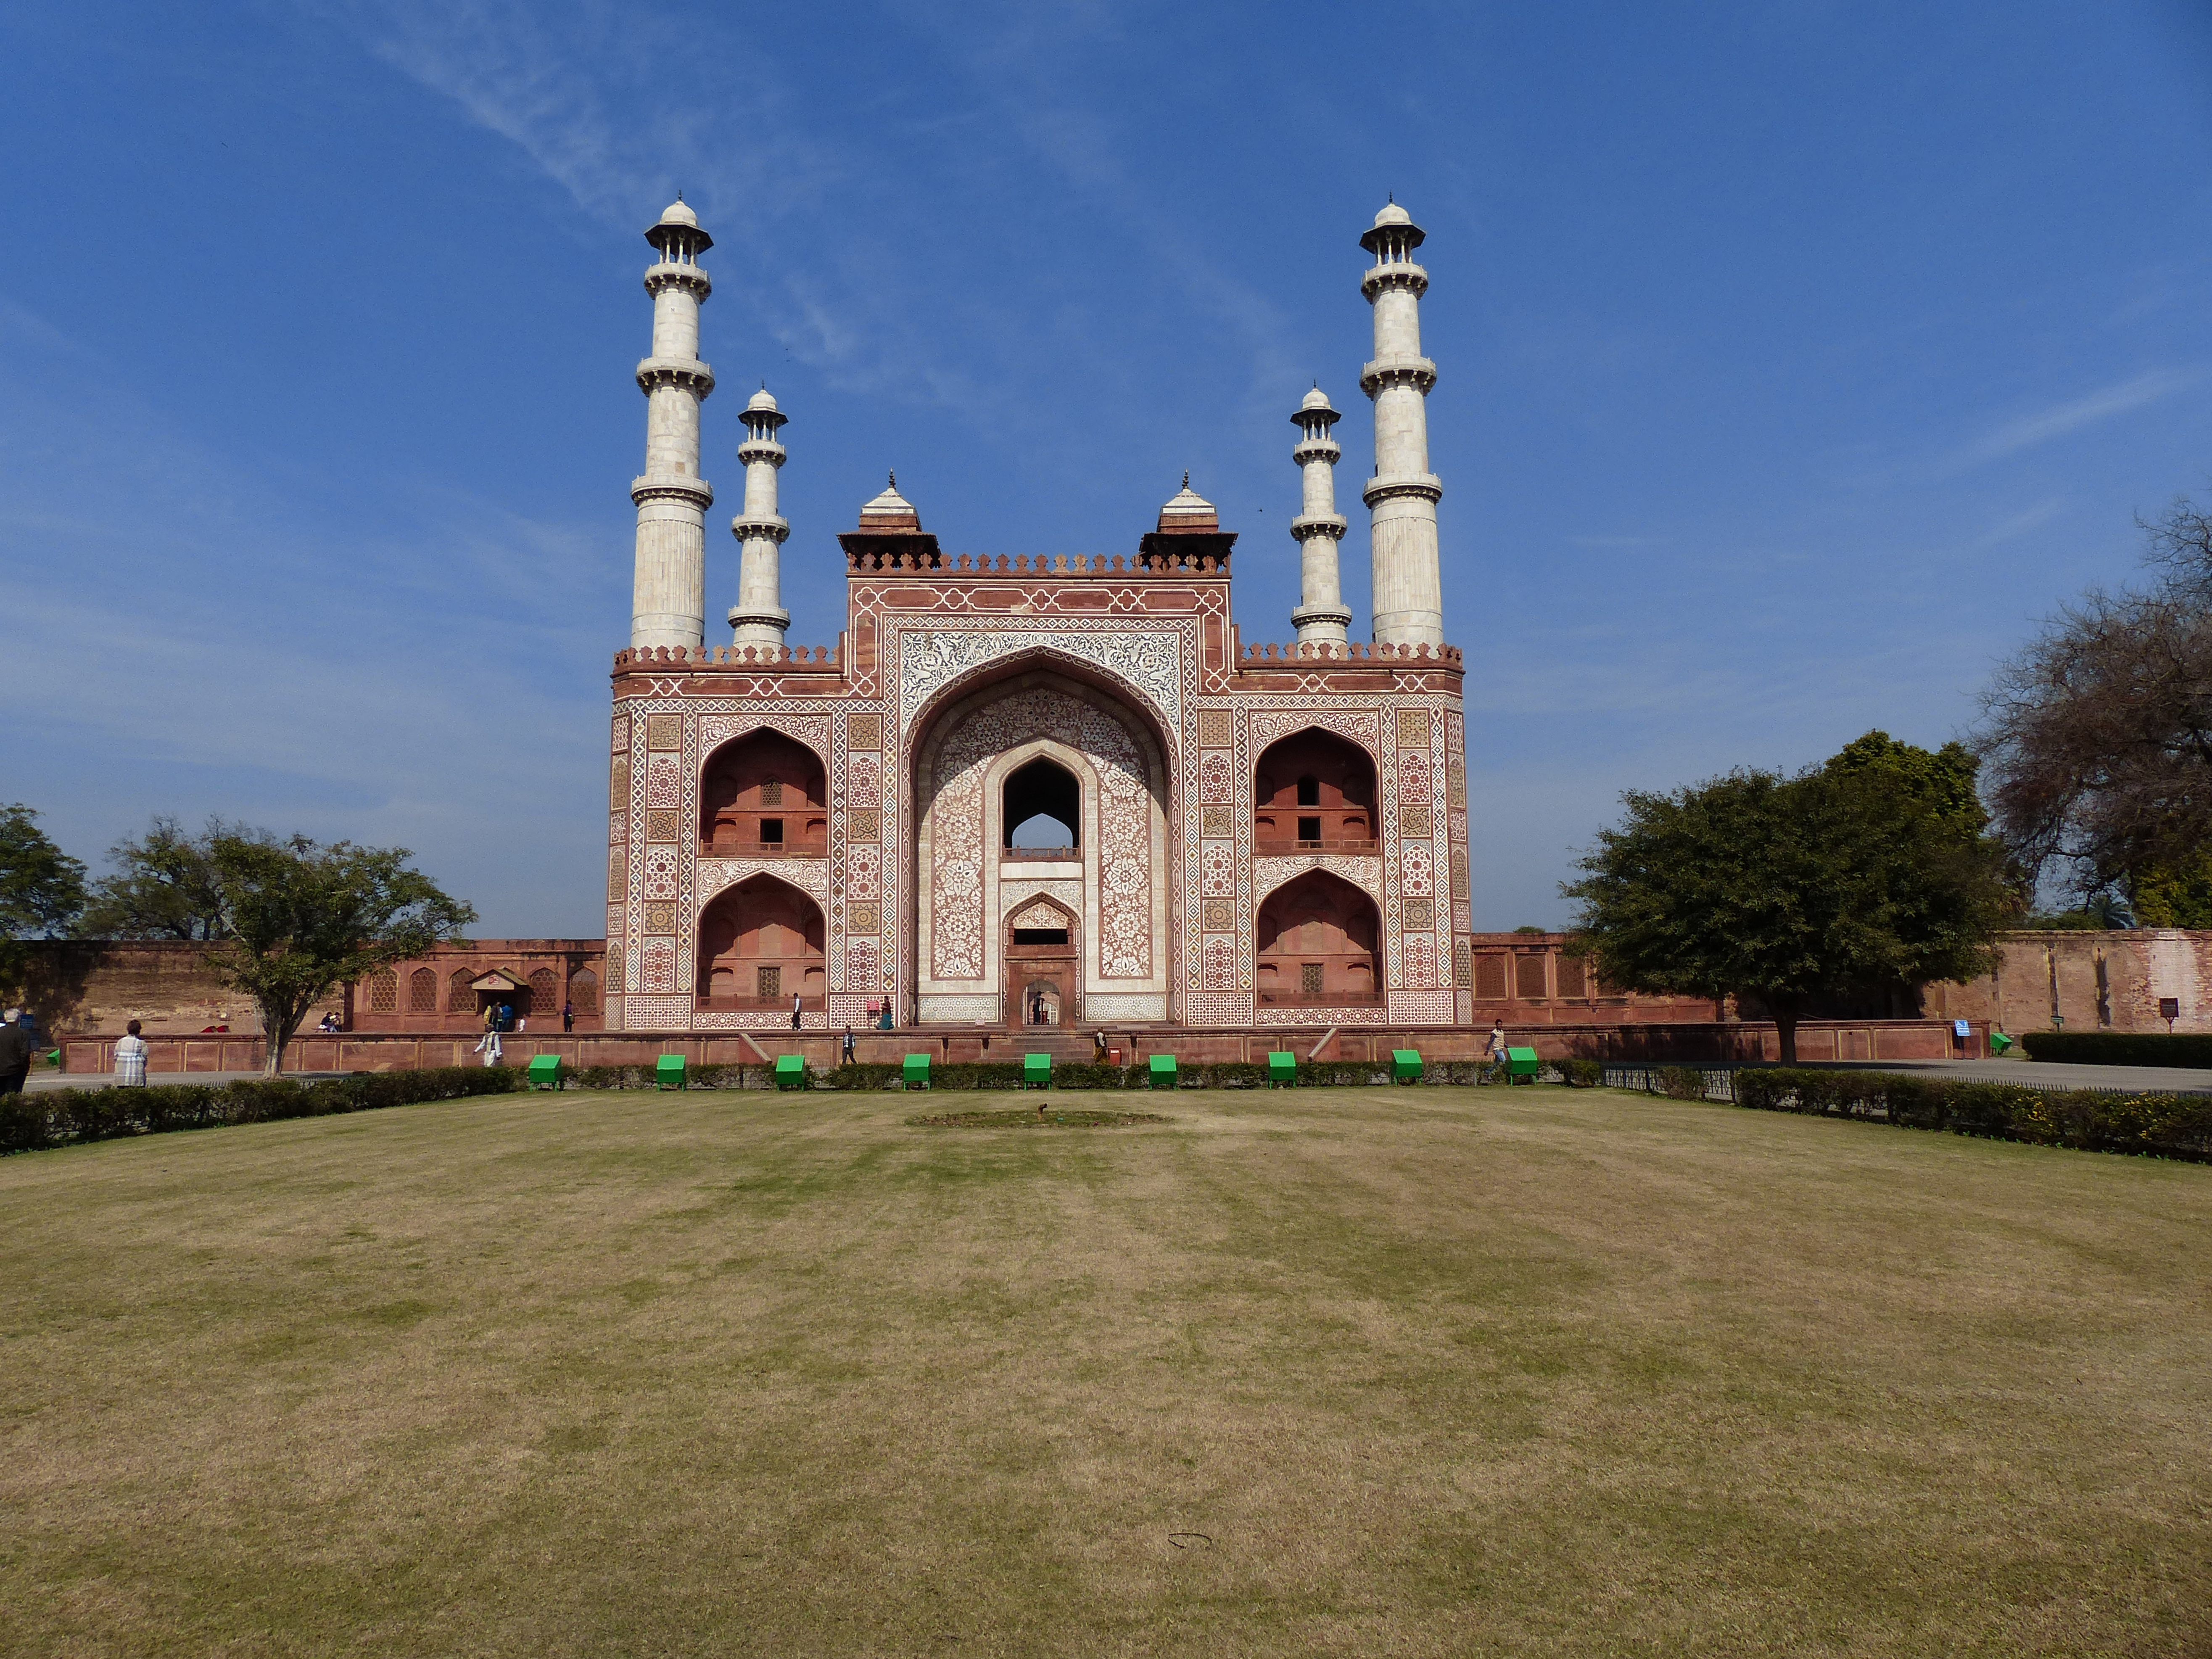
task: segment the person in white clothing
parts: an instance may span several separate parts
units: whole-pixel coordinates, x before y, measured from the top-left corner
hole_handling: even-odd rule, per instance
[[[127,1023],[125,1036],[118,1041],[114,1053],[114,1082],[120,1086],[144,1086],[147,1079],[148,1047],[141,1036],[142,1022],[134,1018]]]
[[[487,1068],[501,1065],[502,1050],[500,1033],[495,1027],[486,1030],[481,1041],[473,1052],[483,1054],[483,1064]]]

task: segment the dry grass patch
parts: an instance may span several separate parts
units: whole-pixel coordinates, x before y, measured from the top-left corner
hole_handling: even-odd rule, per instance
[[[1097,1135],[921,1133],[897,1097],[536,1094],[74,1148],[0,1161],[0,1647],[11,1654],[2195,1654],[2212,1652],[2203,1584],[2212,1581],[2212,1170],[1584,1091],[1373,1089],[1177,1095],[1173,1121]]]

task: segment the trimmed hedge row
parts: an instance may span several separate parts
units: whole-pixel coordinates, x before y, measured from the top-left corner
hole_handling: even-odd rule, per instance
[[[2077,1149],[2152,1155],[2193,1162],[2212,1162],[2212,1097],[2157,1093],[2123,1095],[2086,1091],[2045,1091],[2008,1083],[1882,1073],[1773,1067],[1741,1070],[1733,1078],[1736,1103],[1753,1109],[1847,1117],[1911,1127]]]
[[[1013,1091],[1023,1086],[1023,1068],[1018,1062],[935,1062],[931,1069],[933,1089],[978,1091]],[[1149,1090],[1150,1071],[1143,1065],[1124,1066],[1076,1062],[1054,1065],[1051,1087],[1062,1090]],[[1267,1086],[1267,1067],[1248,1061],[1180,1064],[1176,1086],[1186,1089],[1245,1089]],[[898,1063],[855,1062],[823,1073],[807,1073],[805,1087],[820,1090],[860,1091],[896,1089],[902,1083],[902,1067]],[[1297,1086],[1378,1085],[1392,1083],[1389,1061],[1300,1064],[1294,1077]],[[686,1075],[689,1088],[766,1090],[776,1087],[774,1071],[765,1065],[694,1066]],[[579,1068],[568,1073],[573,1085],[591,1090],[649,1089],[656,1086],[653,1070],[646,1066]],[[1421,1081],[1430,1084],[1473,1084],[1488,1080],[1489,1066],[1484,1061],[1433,1061]]]
[[[237,1124],[335,1115],[428,1102],[517,1091],[526,1086],[522,1072],[503,1067],[465,1067],[359,1073],[307,1082],[287,1079],[238,1080],[224,1085],[167,1085],[28,1092],[0,1097],[0,1152],[22,1152],[86,1141]]]
[[[2024,1034],[2019,1040],[2031,1060],[2039,1061],[2142,1066],[2212,1067],[2212,1034],[2036,1031]]]

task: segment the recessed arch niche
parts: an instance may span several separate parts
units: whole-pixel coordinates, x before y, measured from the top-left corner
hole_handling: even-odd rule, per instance
[[[1260,1003],[1270,1006],[1360,1006],[1380,1001],[1381,916],[1371,896],[1330,872],[1316,870],[1286,883],[1269,895],[1259,910],[1256,930],[1258,988]]]
[[[1054,668],[1024,662],[988,682],[963,686],[920,716],[911,763],[916,816],[910,917],[922,1022],[1019,1023],[1018,990],[1007,989],[1006,884],[1047,878],[1066,884],[1079,960],[1070,999],[1125,1018],[1165,1018],[1170,972],[1168,909],[1170,874],[1169,743],[1140,697]],[[1075,817],[1068,824],[1075,845],[1063,853],[1013,846],[1008,816],[1032,805],[1047,787]]]
[[[1367,854],[1375,850],[1377,792],[1373,759],[1363,747],[1335,732],[1310,726],[1281,738],[1264,750],[1255,765],[1255,851],[1275,854],[1311,849]]]
[[[702,769],[700,836],[702,851],[723,857],[825,856],[828,850],[827,783],[821,760],[810,748],[781,732],[763,728],[729,741],[714,750]]]
[[[700,916],[697,991],[702,1007],[719,1010],[773,1008],[787,1010],[795,994],[808,1008],[820,1007],[826,991],[825,927],[822,911],[814,900],[794,886],[771,876],[759,873],[715,896]]]

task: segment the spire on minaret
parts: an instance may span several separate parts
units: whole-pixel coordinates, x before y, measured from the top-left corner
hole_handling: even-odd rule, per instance
[[[1291,617],[1300,643],[1346,643],[1352,611],[1341,602],[1338,546],[1347,528],[1346,520],[1336,513],[1333,469],[1342,453],[1331,432],[1340,416],[1316,384],[1291,417],[1302,434],[1291,455],[1303,471],[1302,509],[1289,527],[1301,548],[1302,602]]]
[[[1428,273],[1411,258],[1425,235],[1393,198],[1360,241],[1376,260],[1363,278],[1362,290],[1373,309],[1374,357],[1364,368],[1360,384],[1375,404],[1376,469],[1362,495],[1370,512],[1373,638],[1378,642],[1443,644],[1437,514],[1442,484],[1429,468],[1425,400],[1436,379],[1435,364],[1420,354],[1418,302],[1428,286]]]
[[[637,509],[631,645],[635,647],[673,647],[696,648],[704,643],[704,516],[714,498],[712,489],[700,476],[700,405],[714,387],[713,372],[698,356],[699,309],[712,290],[709,278],[696,260],[713,242],[680,196],[644,234],[660,256],[644,277],[655,307],[652,354],[638,364],[635,379],[649,401],[646,471],[633,482],[631,495]]]
[[[762,389],[750,399],[742,415],[746,434],[737,453],[747,477],[744,509],[732,521],[732,531],[741,548],[738,603],[726,613],[736,647],[781,647],[790,617],[780,602],[780,548],[789,534],[788,522],[778,514],[778,472],[787,457],[777,434],[787,421],[763,381]]]

